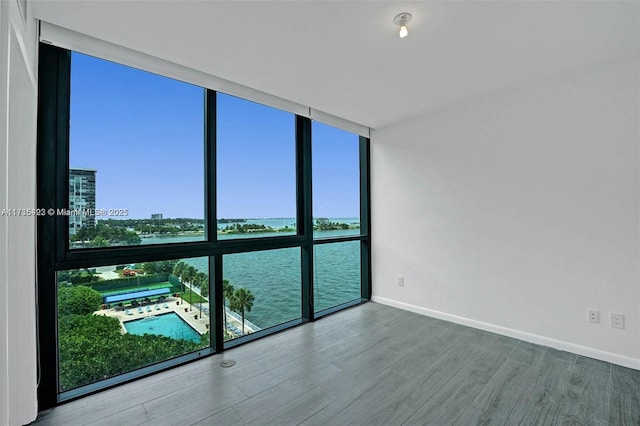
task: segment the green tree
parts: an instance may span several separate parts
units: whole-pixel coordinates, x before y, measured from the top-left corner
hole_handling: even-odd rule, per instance
[[[83,241],[81,242],[93,240],[97,235],[97,229],[93,226],[82,226],[76,233],[73,237],[72,239],[76,241]]]
[[[92,241],[92,246],[95,247],[106,247],[110,245],[108,241],[102,236],[101,235],[97,235]]]
[[[126,229],[119,233],[114,242],[117,244],[134,245],[138,245],[141,243],[141,239],[136,232],[127,230]]]
[[[159,270],[158,263],[160,262],[147,262],[142,264],[142,268],[145,274],[155,274],[160,272]]]
[[[67,287],[60,287],[58,291],[58,311],[59,315],[71,315],[69,314],[83,315],[90,314],[99,309],[102,303],[102,296],[96,291],[89,287],[78,285],[79,286]]]
[[[200,289],[200,292],[203,297],[208,297],[209,291],[209,283],[208,276],[206,273],[202,272],[198,272],[197,277],[197,284]]]
[[[81,270],[62,271],[58,272],[58,282],[60,283],[64,282],[74,284],[72,285],[87,284],[92,284],[103,280],[99,275],[95,275],[90,271],[86,269],[79,269]]]
[[[329,219],[325,218],[318,218],[316,221],[316,226],[317,230],[330,230],[331,228],[331,223]]]
[[[149,275],[153,274],[166,273],[172,273],[174,268],[177,263],[177,261],[166,260],[166,261],[147,262],[142,264],[142,268],[145,273]]]
[[[128,230],[116,221],[105,220],[107,221],[101,221],[95,226],[83,226],[72,238],[73,241],[90,241],[90,247],[98,247],[112,245],[137,245],[141,243],[141,239],[136,232]]]
[[[76,315],[72,314],[61,317],[59,323],[59,381],[61,390],[67,390],[98,381],[194,351],[208,344],[210,338],[208,334],[201,337],[201,341],[180,340],[158,335],[147,334],[142,336],[131,334],[121,334],[120,322],[115,318],[98,315]]]
[[[191,312],[192,308],[192,296],[193,292],[192,287],[193,287],[193,283],[197,275],[197,271],[194,266],[188,265],[185,270],[183,274],[183,280],[188,283],[189,283],[189,302],[190,306],[189,309]]]
[[[243,288],[239,288],[234,292],[230,305],[231,309],[235,311],[240,313],[242,318],[242,330],[243,336],[245,333],[245,312],[251,312],[251,311],[255,297],[249,289]]]
[[[195,285],[200,288],[200,295],[202,296],[199,300],[199,307],[200,317],[202,314],[202,297],[208,297],[208,275],[203,272],[197,272],[194,281]]]
[[[227,280],[223,280],[223,312],[225,331],[226,329],[226,323],[227,323],[225,306],[227,300],[231,301],[232,298],[235,290],[234,286]]]
[[[174,266],[172,274],[181,282],[182,286],[182,290],[184,293],[184,284],[182,281],[183,276],[187,266],[184,262],[180,261]]]
[[[158,269],[158,273],[171,273],[174,267],[177,263],[177,261],[175,260],[167,260],[163,261],[155,262],[158,266],[157,267]]]

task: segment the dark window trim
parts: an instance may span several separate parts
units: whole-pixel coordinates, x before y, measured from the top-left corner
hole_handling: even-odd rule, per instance
[[[297,235],[221,240],[217,239],[216,182],[216,91],[204,89],[205,134],[204,149],[205,173],[205,221],[207,228],[204,241],[159,245],[110,247],[97,249],[69,249],[68,222],[65,217],[43,216],[38,218],[37,245],[39,375],[38,398],[40,411],[67,401],[204,357],[321,317],[345,308],[363,303],[371,298],[370,259],[369,138],[360,137],[360,235],[313,239],[312,193],[311,119],[296,115],[296,219]],[[216,332],[211,341],[211,347],[145,367],[103,381],[59,393],[58,387],[57,310],[56,271],[133,262],[155,261],[208,256],[211,305],[214,309],[211,316],[211,330]],[[286,248],[299,247],[301,251],[301,288],[302,308],[301,317],[228,342],[224,342],[222,298],[223,256],[229,254]],[[69,200],[68,173],[71,54],[68,50],[41,43],[39,57],[38,145],[37,157],[38,177],[37,200],[38,208],[51,209],[66,208]],[[338,242],[361,241],[362,298],[314,313],[313,288],[313,246]]]
[[[310,119],[297,116],[296,125],[296,137],[299,149],[298,162],[301,172],[298,177],[299,186],[298,190],[302,195],[302,205],[299,210],[300,218],[298,221],[301,223],[303,234],[303,240],[301,246],[301,271],[302,287],[301,291],[302,305],[302,318],[307,321],[314,321],[313,280],[313,210],[312,181],[312,149],[311,142],[312,124]]]
[[[360,146],[360,217],[361,234],[364,238],[361,241],[361,297],[366,300],[370,300],[372,293],[371,264],[371,250],[370,246],[371,240],[371,221],[370,176],[370,139],[360,136],[359,140]]]
[[[207,356],[213,355],[217,352],[211,347],[209,348],[203,348],[197,351],[162,361],[125,373],[96,382],[66,391],[64,391],[58,394],[58,403],[68,402],[91,394],[96,393],[111,387],[123,384],[164,371],[191,362],[199,360]]]
[[[57,165],[59,156],[56,151],[57,139],[65,137],[60,135],[65,124],[59,115],[60,110],[65,106],[64,91],[59,90],[60,83],[69,80],[69,52],[52,46],[41,46],[39,56],[38,129],[37,154],[37,208],[55,209],[57,205],[55,181],[65,178],[55,175],[61,169]],[[57,298],[55,292],[50,290],[51,280],[55,273],[56,255],[60,249],[58,242],[64,240],[56,237],[60,230],[55,221],[51,217],[39,216],[37,223],[37,259],[38,337],[39,378],[38,399],[40,410],[57,404],[57,380],[58,374],[57,337]]]

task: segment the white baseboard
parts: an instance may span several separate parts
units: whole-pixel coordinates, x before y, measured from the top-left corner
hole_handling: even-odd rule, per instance
[[[377,296],[372,296],[371,300],[374,302],[413,312],[419,314],[491,332],[529,342],[565,351],[634,369],[640,370],[640,359],[633,358],[617,354],[583,346],[534,334],[471,319],[426,308]]]

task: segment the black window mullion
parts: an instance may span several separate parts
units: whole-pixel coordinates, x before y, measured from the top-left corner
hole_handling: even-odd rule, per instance
[[[64,221],[52,214],[50,209],[56,210],[64,201],[65,195],[56,183],[66,177],[66,170],[59,163],[64,156],[65,145],[61,143],[68,128],[70,51],[47,45],[40,45],[39,56],[38,134],[37,167],[37,200],[38,208],[47,210],[47,214],[38,218],[37,273],[38,327],[39,369],[38,403],[40,410],[55,406],[57,402],[58,382],[57,319],[57,295],[55,285],[55,261],[64,251]]]
[[[360,217],[361,235],[365,235],[367,239],[361,241],[361,297],[366,300],[370,300],[372,292],[371,271],[371,256],[370,243],[371,227],[370,182],[370,141],[367,137],[360,136],[359,140],[360,148]]]
[[[300,116],[296,116],[297,177],[298,181],[297,189],[299,222],[301,222],[298,229],[302,232],[303,240],[301,255],[302,299],[302,318],[309,321],[313,321],[314,317],[313,284],[313,237],[312,192],[311,125],[311,120]]]
[[[55,180],[61,183],[56,187],[55,204],[56,214],[55,214],[57,237],[55,242],[57,255],[57,260],[63,259],[68,248],[69,234],[69,217],[64,215],[57,215],[57,209],[69,209],[69,137],[71,82],[71,52],[58,48],[57,79],[57,102],[56,142],[55,153],[56,157]]]
[[[213,251],[214,244],[203,242],[190,242],[188,243],[178,243],[170,245],[160,245],[140,246],[112,247],[83,251],[74,249],[68,253],[66,260],[57,262],[57,269],[61,270],[68,269],[76,269],[86,267],[89,265],[92,267],[105,266],[116,264],[122,264],[148,262],[166,260],[207,256]]]
[[[209,270],[213,272],[213,280],[210,272],[210,295],[213,294],[213,304],[209,301],[210,309],[214,315],[209,316],[213,321],[210,327],[214,330],[215,338],[211,340],[211,343],[214,347],[216,352],[222,351],[224,347],[224,316],[226,315],[223,303],[224,299],[223,294],[223,256],[220,255],[209,257]],[[211,283],[213,283],[213,288],[211,288]]]
[[[302,299],[302,318],[307,321],[314,321],[313,282],[313,245],[306,245],[301,247],[301,251],[302,293],[301,291]]]
[[[369,143],[369,139],[360,135],[359,140],[359,147],[360,157],[359,161],[360,173],[360,225],[361,235],[369,236],[370,232],[370,202],[369,197],[370,177],[369,158],[370,160]]]
[[[367,237],[360,235],[348,235],[350,236],[327,237],[326,238],[314,239],[313,242],[314,245],[318,245],[336,243],[354,241],[359,241],[366,240]]]
[[[217,241],[217,208],[216,185],[216,168],[217,154],[216,145],[216,133],[217,94],[215,91],[207,89],[205,92],[205,170],[205,196],[206,216],[205,220],[206,226],[206,241],[213,242]]]

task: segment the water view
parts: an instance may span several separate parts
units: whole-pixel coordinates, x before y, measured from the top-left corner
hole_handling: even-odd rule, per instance
[[[63,392],[187,354],[203,355],[211,349],[211,318],[216,312],[210,300],[209,244],[198,245],[188,251],[193,258],[166,259],[160,251],[144,250],[147,262],[132,262],[140,246],[158,245],[168,248],[179,243],[244,239],[244,252],[223,255],[223,338],[226,342],[301,317],[303,265],[301,246],[276,249],[275,237],[295,236],[298,230],[294,216],[300,199],[313,214],[313,238],[321,239],[360,235],[360,180],[363,145],[359,135],[314,121],[310,122],[313,145],[299,144],[296,114],[221,93],[206,93],[203,88],[72,51],[68,110],[63,106],[60,113],[72,123],[67,140],[58,147],[68,155],[67,179],[51,175],[57,190],[68,192],[68,204],[56,212],[69,228],[64,246],[48,240],[42,250],[54,250],[53,259],[64,259],[69,252],[118,246],[116,259],[113,250],[87,250],[85,261],[74,270],[56,260],[50,265],[56,273],[58,324],[43,331],[57,334],[58,392]],[[360,298],[360,242],[326,242],[313,247],[313,272],[315,312]],[[206,230],[207,203],[212,200],[204,194],[211,189],[215,196],[217,225]],[[215,131],[215,164],[205,160],[209,151],[207,127]],[[299,178],[312,179],[312,200],[304,196]],[[312,156],[311,177],[298,160]],[[214,99],[216,108],[208,108]]]
[[[300,248],[283,250],[270,250],[223,256],[224,279],[229,281],[234,287],[249,287],[256,298],[251,311],[246,313],[246,319],[262,329],[301,317],[300,297],[301,291],[300,266]],[[314,251],[315,312],[360,298],[360,246],[358,242],[345,242],[316,246]],[[161,244],[193,241],[190,236],[154,236],[142,239],[142,244]],[[334,229],[314,232],[315,238],[323,238],[349,236],[359,233],[359,229]],[[219,234],[218,239],[248,238],[278,236],[283,235],[277,231],[257,234]],[[272,226],[284,223],[296,223],[293,219],[276,219],[258,220],[254,219],[247,222]],[[184,262],[201,271],[207,271],[207,258],[184,259]],[[358,219],[350,218],[337,218],[330,221],[351,224],[358,223]]]
[[[60,390],[67,390],[127,371],[190,352],[209,345],[210,319],[208,257],[190,258],[62,271],[57,272],[60,356]],[[301,248],[295,247],[223,255],[223,268],[225,303],[224,341],[229,340],[301,317]],[[313,250],[315,312],[360,298],[360,241],[317,244]],[[146,237],[145,242],[151,244],[188,242],[189,236]],[[318,231],[319,236],[351,235],[352,229]],[[100,369],[85,360],[85,354],[91,352],[93,360],[99,360]],[[133,347],[137,348],[135,357],[122,357]]]

